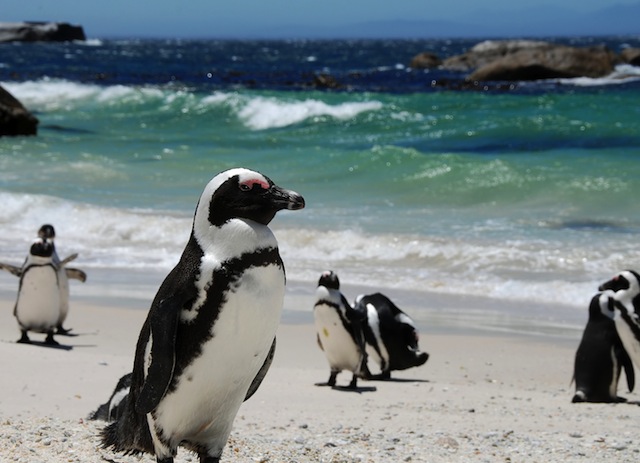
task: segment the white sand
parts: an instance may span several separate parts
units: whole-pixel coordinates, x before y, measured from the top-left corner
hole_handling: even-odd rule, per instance
[[[446,318],[423,332],[421,347],[432,355],[426,365],[394,374],[394,382],[360,382],[361,389],[358,393],[313,386],[328,378],[329,371],[321,351],[317,347],[311,320],[312,298],[298,292],[288,295],[285,306],[301,324],[283,323],[280,328],[275,362],[257,394],[243,405],[235,422],[233,435],[223,454],[222,462],[545,462],[637,461],[640,457],[640,440],[636,439],[640,409],[637,405],[571,404],[573,360],[580,334],[577,330],[563,336],[527,336],[511,334],[464,332],[464,312],[453,327],[447,325]],[[19,336],[10,298],[0,299],[0,357],[3,363],[0,378],[0,462],[153,462],[153,457],[127,457],[100,449],[97,434],[105,423],[86,421],[86,416],[107,400],[119,377],[130,370],[137,336],[145,315],[144,310],[74,302],[72,289],[72,307],[67,324],[79,337],[58,337],[58,341],[73,347],[70,351],[15,344]],[[181,450],[176,462],[197,461],[196,456]],[[348,384],[351,375],[343,372],[338,378],[339,384]],[[472,314],[477,300],[464,300]],[[638,401],[638,396],[621,390],[619,394]],[[308,314],[300,310],[301,303],[308,308]],[[35,340],[45,336],[33,334]]]

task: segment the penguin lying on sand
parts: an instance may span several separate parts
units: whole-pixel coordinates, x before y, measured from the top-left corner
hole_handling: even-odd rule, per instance
[[[118,419],[122,414],[126,400],[131,384],[131,379],[132,373],[128,373],[120,378],[113,392],[106,403],[100,405],[98,409],[91,414],[88,419],[92,420],[113,421]]]
[[[357,378],[369,378],[370,374],[368,370],[363,329],[366,320],[362,313],[355,312],[339,289],[339,280],[336,274],[330,270],[321,274],[316,292],[316,300],[313,311],[318,344],[328,360],[330,368],[330,377],[326,383],[316,383],[320,386],[335,386],[337,375],[343,370],[351,371],[353,375],[348,388],[357,389]]]
[[[631,358],[636,367],[640,368],[640,275],[636,272],[632,270],[626,270],[621,272],[610,280],[598,286],[600,291],[610,290],[615,293],[613,297],[615,310],[614,320],[616,329],[624,347]]]
[[[58,278],[58,272],[52,261],[53,246],[50,241],[37,238],[30,247],[29,254],[21,270],[18,293],[14,310],[14,314],[20,327],[21,337],[17,343],[30,343],[28,331],[47,333],[45,344],[52,345],[60,344],[53,338],[55,328],[58,322],[60,314],[60,292]]]
[[[155,455],[157,462],[171,463],[180,445],[198,454],[200,462],[218,463],[231,430],[233,421],[241,404],[255,393],[270,366],[275,351],[275,336],[282,308],[285,286],[285,274],[276,239],[268,225],[279,210],[298,210],[304,207],[304,199],[297,193],[278,187],[265,175],[238,167],[216,175],[206,186],[196,208],[191,235],[178,263],[162,283],[153,301],[137,343],[130,390],[120,418],[106,427],[101,434],[103,447],[127,453],[149,452]]]
[[[626,399],[617,396],[618,383],[621,371],[624,367],[629,392],[633,391],[635,380],[633,365],[617,333],[614,321],[614,291],[607,290],[594,296],[590,302],[588,322],[584,330],[582,338],[576,353],[574,365],[574,377],[576,389],[572,402],[625,402]]]
[[[379,365],[381,373],[373,379],[390,379],[392,370],[403,370],[422,365],[427,362],[430,354],[420,351],[418,344],[419,336],[413,320],[393,303],[389,298],[379,292],[371,295],[362,295],[356,298],[354,307],[357,312],[366,314],[367,322],[364,327],[367,355]]]

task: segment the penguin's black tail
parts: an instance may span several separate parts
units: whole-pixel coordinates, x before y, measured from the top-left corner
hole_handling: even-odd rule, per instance
[[[154,447],[147,421],[145,416],[140,416],[133,412],[131,404],[127,403],[127,407],[121,416],[117,420],[104,427],[100,434],[102,448],[109,449],[127,454],[138,454],[143,452],[154,453]]]

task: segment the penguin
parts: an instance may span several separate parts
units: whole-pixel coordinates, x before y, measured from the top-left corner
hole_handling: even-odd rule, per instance
[[[624,347],[631,358],[636,367],[640,368],[640,275],[636,272],[632,270],[624,270],[608,281],[599,286],[600,291],[610,290],[614,292],[614,303],[615,311],[614,320],[616,329]]]
[[[58,277],[60,292],[60,299],[61,303],[60,312],[60,318],[56,326],[56,334],[65,335],[69,335],[70,329],[63,328],[63,323],[68,315],[69,305],[69,288],[68,279],[74,279],[85,283],[87,276],[85,272],[76,268],[67,267],[67,264],[78,257],[77,252],[71,255],[62,260],[58,257],[53,240],[55,237],[55,230],[51,224],[43,224],[38,232],[38,237],[49,241],[53,247],[52,262],[54,266],[58,271]],[[20,277],[25,267],[26,259],[22,266],[20,267],[5,263],[0,263],[0,270],[4,270],[18,277]]]
[[[58,272],[53,262],[53,244],[46,239],[38,238],[32,244],[27,258],[21,272],[18,293],[14,313],[20,327],[21,337],[17,343],[31,343],[27,333],[30,331],[46,333],[45,345],[59,345],[53,336],[60,314],[60,291],[58,279]]]
[[[152,453],[158,463],[172,463],[179,445],[197,454],[201,463],[218,463],[240,405],[255,393],[270,367],[275,349],[275,336],[282,308],[285,289],[285,271],[276,239],[268,225],[279,210],[300,210],[306,205],[303,196],[280,187],[261,173],[243,168],[235,168],[218,174],[207,184],[197,204],[190,236],[178,263],[162,283],[152,303],[137,342],[130,387],[121,416],[101,431],[102,447],[126,453]]]
[[[122,414],[128,393],[130,389],[132,373],[127,373],[119,379],[114,390],[106,403],[100,405],[98,409],[89,415],[88,419],[92,420],[113,421],[118,419]]]
[[[357,296],[354,306],[356,311],[366,314],[366,324],[364,328],[367,354],[379,365],[381,373],[373,379],[390,379],[392,370],[402,370],[422,365],[427,362],[430,354],[420,351],[418,344],[419,335],[413,320],[393,303],[388,297],[380,293]]]
[[[337,376],[342,370],[347,370],[353,373],[352,379],[347,389],[356,389],[358,377],[368,379],[370,375],[367,364],[364,335],[362,330],[364,322],[362,315],[354,310],[340,291],[340,283],[337,274],[332,271],[326,271],[321,274],[316,291],[316,299],[313,310],[314,322],[317,334],[317,342],[320,348],[324,352],[330,367],[330,375],[327,383],[319,383],[315,385],[335,387]]]
[[[590,302],[588,320],[575,356],[573,378],[575,382],[576,390],[571,403],[588,402],[611,403],[627,401],[617,395],[618,384],[621,371],[624,367],[629,392],[633,392],[635,380],[633,365],[617,333],[614,318],[614,291],[606,290],[593,296]]]
[[[60,335],[68,335],[71,329],[64,329],[63,324],[68,315],[69,309],[69,278],[74,278],[84,282],[86,281],[86,274],[82,271],[78,269],[66,268],[66,264],[77,257],[77,254],[73,254],[61,261],[55,249],[54,238],[55,240],[55,228],[50,224],[43,224],[38,231],[38,237],[49,240],[54,248],[52,259],[54,265],[58,271],[58,277],[60,292],[60,317],[56,326],[56,333]]]

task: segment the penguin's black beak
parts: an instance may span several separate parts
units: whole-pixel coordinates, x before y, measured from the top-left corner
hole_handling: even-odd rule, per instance
[[[302,196],[294,191],[285,189],[277,186],[278,185],[272,185],[269,190],[269,195],[272,203],[277,210],[281,210],[285,209],[290,210],[299,210],[305,208],[305,202]]]

